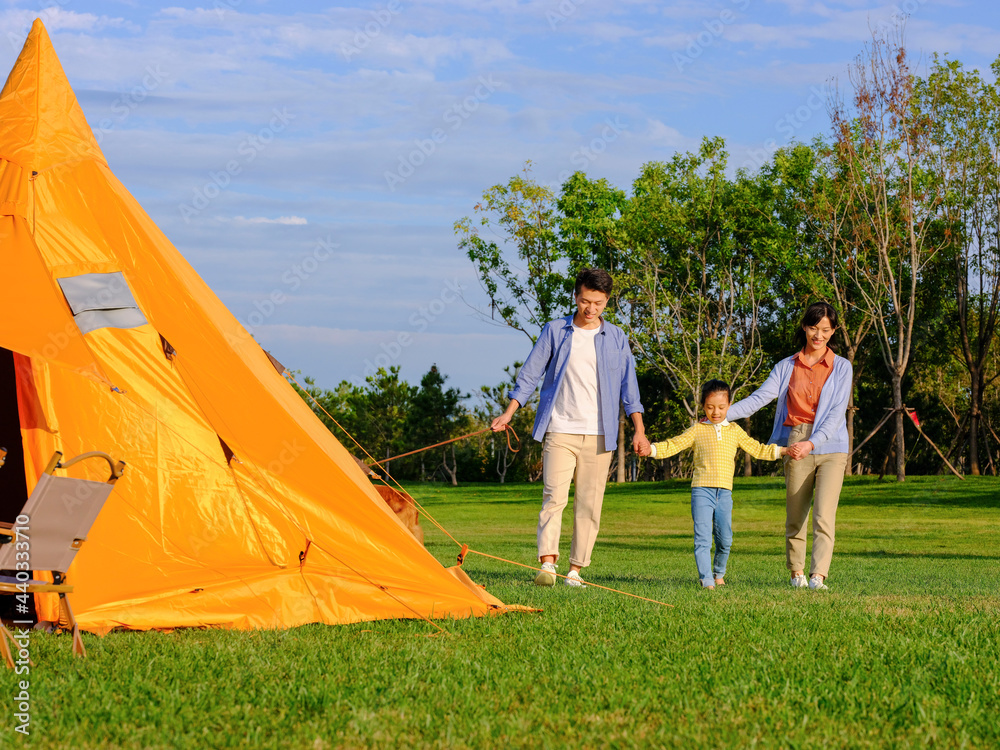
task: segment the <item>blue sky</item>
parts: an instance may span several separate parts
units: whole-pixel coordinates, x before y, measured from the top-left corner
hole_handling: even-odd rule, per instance
[[[468,261],[458,249],[452,224],[471,212],[483,190],[516,174],[530,158],[536,181],[556,185],[577,168],[627,189],[644,163],[697,147],[703,136],[724,136],[734,167],[758,165],[775,147],[828,132],[824,93],[835,78],[846,84],[846,69],[875,28],[905,14],[907,47],[924,65],[935,51],[985,71],[1000,51],[1000,15],[993,3],[950,0],[807,2],[796,0],[717,0],[680,2],[571,0],[396,0],[359,4],[222,0],[166,5],[129,1],[48,0],[41,2],[0,1],[0,69],[8,72],[35,16],[42,18],[112,169],[234,314],[285,364],[332,388],[342,379],[359,381],[374,365],[397,364],[413,383],[434,363],[465,391],[501,381],[503,367],[529,351],[525,335],[495,326],[475,312],[487,302]]]

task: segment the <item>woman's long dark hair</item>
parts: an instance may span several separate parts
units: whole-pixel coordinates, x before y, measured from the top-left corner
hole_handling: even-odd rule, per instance
[[[806,336],[803,327],[817,325],[824,317],[828,319],[831,326],[836,330],[839,326],[839,319],[836,311],[828,302],[818,302],[809,306],[806,310],[794,337],[795,342],[799,350],[803,349],[806,344]],[[832,349],[836,348],[829,344],[834,340],[831,337],[831,342],[828,342],[828,346]]]

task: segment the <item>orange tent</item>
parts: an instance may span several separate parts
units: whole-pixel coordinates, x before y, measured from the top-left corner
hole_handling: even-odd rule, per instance
[[[204,283],[111,172],[60,65],[42,23],[37,19],[0,96],[0,257],[4,288],[0,298],[0,343],[12,365],[24,458],[25,487],[29,492],[56,449],[69,456],[101,449],[128,465],[67,575],[80,627],[92,631],[203,626],[279,628],[315,622],[334,624],[386,618],[475,616],[505,608],[462,574],[445,569],[412,537],[381,500],[350,455],[313,414],[257,344]],[[80,466],[70,472],[91,479],[105,479],[99,467]],[[9,459],[2,472],[20,471]]]

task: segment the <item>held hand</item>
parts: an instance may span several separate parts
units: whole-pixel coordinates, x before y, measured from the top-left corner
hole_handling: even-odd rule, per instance
[[[633,449],[638,456],[648,456],[652,454],[650,442],[644,435],[636,434],[633,439]]]
[[[495,432],[503,431],[509,423],[511,419],[511,415],[505,413],[494,419],[491,424],[491,430]]]
[[[792,457],[795,460],[800,460],[809,454],[812,450],[814,446],[811,441],[801,441],[788,447],[788,455]]]

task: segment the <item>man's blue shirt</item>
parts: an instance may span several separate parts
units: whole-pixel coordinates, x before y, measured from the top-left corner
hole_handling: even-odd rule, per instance
[[[539,442],[543,441],[551,417],[555,399],[564,377],[573,337],[573,314],[546,324],[519,372],[515,386],[507,395],[522,405],[526,404],[541,379],[540,401],[532,435]],[[613,450],[617,447],[619,404],[623,404],[627,415],[644,411],[640,401],[634,361],[626,334],[616,326],[605,321],[595,339],[597,362],[598,390],[601,408],[602,426],[606,450]]]

